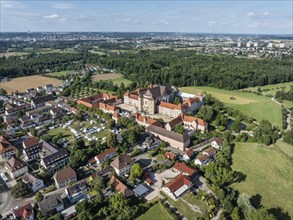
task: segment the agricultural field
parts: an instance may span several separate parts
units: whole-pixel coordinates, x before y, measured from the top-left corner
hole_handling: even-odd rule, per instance
[[[34,76],[29,76],[23,77],[13,78],[9,81],[8,82],[0,83],[0,87],[6,90],[9,94],[16,91],[23,92],[27,89],[32,88],[36,88],[39,86],[44,86],[48,84],[53,84],[53,86],[57,86],[61,84],[62,82],[63,81],[55,78],[50,78],[38,75],[32,75]]]
[[[163,206],[159,203],[158,203],[153,206],[145,213],[136,219],[137,220],[151,220],[149,219],[156,220],[170,220],[174,219],[172,217]]]
[[[232,157],[233,166],[232,166],[233,170],[241,172],[246,176],[245,180],[239,183],[232,184],[233,188],[241,193],[245,193],[252,197],[256,195],[261,199],[260,204],[264,206],[264,208],[269,209],[277,215],[279,219],[290,219],[290,217],[285,218],[275,211],[277,208],[281,208],[285,214],[286,211],[293,218],[293,203],[292,196],[293,172],[292,160],[278,148],[276,146],[272,145],[268,147],[255,143],[236,143]]]
[[[279,140],[273,145],[278,148],[283,152],[289,157],[292,159],[293,159],[293,146],[289,144],[282,141],[283,140]]]
[[[206,92],[212,95],[224,103],[228,106],[245,114],[249,116],[253,116],[255,118],[259,121],[263,120],[267,120],[279,128],[282,128],[281,108],[278,104],[274,102],[268,97],[260,96],[255,94],[242,92],[238,91],[231,91],[227,90],[208,87],[180,87],[180,91],[188,93],[195,94],[202,92]]]

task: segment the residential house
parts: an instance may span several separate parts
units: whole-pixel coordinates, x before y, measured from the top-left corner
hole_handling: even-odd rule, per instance
[[[107,179],[111,177],[113,172],[113,168],[110,166],[108,167],[107,167],[98,171],[97,171],[90,176],[89,180],[92,181],[97,177],[101,177],[105,179]]]
[[[147,132],[154,135],[154,136],[159,138],[164,141],[170,144],[170,146],[171,146],[182,151],[184,151],[186,147],[188,147],[190,143],[190,138],[188,135],[184,134],[183,135],[157,126],[151,125],[145,129],[146,131]]]
[[[134,195],[133,191],[131,190],[116,177],[114,176],[112,176],[110,180],[110,182],[111,186],[115,188],[115,190],[119,192],[120,193],[122,193],[125,198],[126,198],[130,197]]]
[[[216,148],[217,149],[221,149],[222,147],[222,139],[218,137],[214,139],[211,143],[212,147]]]
[[[119,118],[120,118],[120,114],[118,112],[114,112],[112,115],[112,119],[115,120],[116,124],[117,123]]]
[[[35,109],[39,108],[45,105],[45,102],[50,101],[55,99],[55,97],[51,94],[43,96],[39,97],[36,97],[31,99],[31,107]]]
[[[16,156],[17,152],[18,151],[16,147],[11,144],[4,136],[0,136],[0,154],[1,160],[6,161],[12,157]]]
[[[167,151],[166,152],[164,156],[165,159],[173,160],[177,158],[176,157],[175,153]]]
[[[192,180],[195,176],[197,172],[197,170],[196,169],[185,164],[180,162],[176,162],[173,166],[173,171],[177,172],[184,175],[188,177]]]
[[[40,93],[43,91],[43,87],[42,86],[38,86],[37,88],[37,92]]]
[[[48,94],[51,93],[52,93],[53,89],[53,85],[52,84],[48,84],[44,86],[44,88],[47,94],[48,92]]]
[[[210,157],[213,157],[217,152],[217,150],[215,148],[211,147],[208,148],[203,151],[203,154],[205,154]]]
[[[99,154],[95,156],[95,161],[96,159],[97,164],[100,164],[116,156],[116,149],[114,147],[110,147],[112,148],[107,149]]]
[[[111,163],[111,165],[114,169],[118,177],[119,176],[128,173],[129,173],[130,170],[134,162],[132,159],[132,158],[125,154],[123,154],[119,156]]]
[[[183,156],[183,160],[188,161],[190,161],[194,153],[193,148],[189,148],[184,154]]]
[[[64,203],[63,198],[61,193],[57,193],[55,194],[45,195],[42,201],[41,201],[37,203],[42,215],[45,216],[49,215],[50,214],[54,214],[54,213],[62,211],[64,208]]]
[[[75,183],[77,180],[76,172],[70,167],[66,167],[56,172],[53,176],[54,181],[57,188],[59,189],[66,186],[70,183]]]
[[[13,210],[13,215],[14,219],[27,220],[34,220],[34,211],[32,205],[29,203],[25,205],[14,211]]]
[[[27,172],[26,172],[22,178],[22,181],[30,188],[33,193],[37,192],[44,187],[44,183],[43,180],[42,180]]]
[[[87,193],[90,191],[90,187],[86,180],[85,180],[78,182],[70,186],[66,187],[65,192],[65,193],[67,196],[68,200],[72,203],[73,203],[77,202],[87,197]]]
[[[184,175],[180,174],[167,183],[162,187],[162,191],[168,196],[174,200],[176,200],[188,190],[192,185],[191,181]]]
[[[199,156],[195,159],[194,163],[197,165],[201,165],[200,166],[207,164],[209,161],[210,160],[208,155],[207,154],[203,154]]]
[[[12,179],[14,179],[28,172],[28,168],[25,162],[18,158],[14,157],[12,157],[5,163],[5,167],[9,175]]]

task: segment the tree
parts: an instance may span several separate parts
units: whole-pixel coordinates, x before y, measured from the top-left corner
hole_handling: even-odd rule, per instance
[[[39,192],[37,192],[35,198],[37,202],[39,202],[43,200],[43,195]]]
[[[20,198],[25,196],[29,194],[30,193],[30,189],[28,187],[24,182],[20,181],[13,187],[12,187],[11,191],[11,195],[15,198]]]
[[[118,142],[117,143],[117,138],[115,133],[111,132],[109,132],[106,137],[106,142],[108,147],[111,147],[116,146]]]
[[[248,195],[244,193],[240,194],[237,200],[238,207],[239,207],[244,216],[247,216],[249,212],[250,212],[254,209],[250,202],[250,199]]]
[[[234,131],[235,133],[239,133],[240,131],[240,123],[236,121],[232,123],[230,129]]]
[[[90,183],[90,184],[92,188],[92,189],[96,190],[100,190],[104,188],[105,186],[103,179],[100,177],[98,176],[94,178]]]
[[[209,105],[205,105],[201,107],[198,113],[198,116],[204,120],[208,122],[210,122],[212,118],[213,114],[213,112],[212,107],[208,106]]]
[[[173,104],[178,105],[180,104],[180,100],[178,96],[177,95],[173,101]]]
[[[0,88],[0,95],[6,96],[8,94],[6,90],[2,88]]]
[[[91,207],[92,207],[91,203],[87,200],[84,200],[76,204],[75,208],[77,212],[78,220],[91,220],[94,218],[91,215]]]
[[[176,125],[174,129],[174,132],[181,134],[184,134],[184,126],[182,125]]]
[[[143,173],[143,170],[141,166],[137,163],[133,165],[130,170],[130,178],[129,176],[130,181],[135,182],[136,178],[140,178]]]

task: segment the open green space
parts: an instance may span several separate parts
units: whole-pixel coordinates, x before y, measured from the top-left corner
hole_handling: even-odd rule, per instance
[[[67,140],[73,140],[74,136],[72,132],[68,129],[65,129],[61,127],[57,127],[57,128],[50,130],[49,129],[47,134],[51,136],[55,136],[59,134],[60,133],[62,133]]]
[[[125,86],[127,86],[133,81],[123,78],[122,76],[121,78],[113,79],[109,80],[112,81],[114,85],[120,86],[122,82],[123,82]]]
[[[285,82],[287,83],[282,83],[270,85],[261,86],[251,87],[243,89],[241,90],[246,91],[255,91],[255,93],[258,89],[259,87],[262,90],[268,90],[266,91],[262,91],[262,92],[264,95],[267,94],[275,95],[276,92],[284,89],[285,91],[289,91],[291,85],[292,86],[293,86],[293,82]]]
[[[239,183],[235,183],[231,186],[241,193],[245,193],[251,196],[260,195],[262,205],[267,209],[277,208],[280,207],[284,212],[288,212],[292,219],[293,215],[292,185],[293,183],[293,168],[292,160],[277,147],[273,145],[268,147],[255,143],[236,143],[232,157],[233,164],[232,166],[233,170],[241,172],[246,176],[245,180]]]
[[[293,158],[293,146],[289,144],[282,141],[283,140],[279,140],[273,145],[277,147],[287,155],[288,157]]]
[[[228,106],[245,114],[248,116],[251,116],[255,118],[259,121],[264,120],[268,120],[274,125],[280,128],[282,127],[281,108],[278,104],[272,101],[269,97],[259,96],[255,94],[242,92],[238,91],[231,91],[223,89],[219,89],[210,87],[182,87],[178,89],[183,92],[194,94],[205,92],[210,94],[224,103]]]
[[[59,72],[55,72],[44,74],[46,75],[58,77],[61,76],[65,76],[70,73],[75,71],[61,71]]]
[[[179,199],[176,201],[175,201],[162,192],[160,192],[168,201],[171,205],[177,208],[179,212],[183,215],[189,220],[192,220],[201,217],[201,214],[197,212],[195,212],[184,202],[180,199]]]
[[[139,220],[170,220],[174,219],[172,217],[163,206],[159,203],[158,203],[153,206],[145,213],[136,219]]]
[[[189,203],[193,205],[196,205],[200,209],[203,214],[203,216],[204,216],[208,215],[206,214],[208,210],[209,207],[207,206],[205,202],[204,202],[198,198],[197,197],[197,196],[193,194],[189,191],[188,192],[184,194],[182,198]]]

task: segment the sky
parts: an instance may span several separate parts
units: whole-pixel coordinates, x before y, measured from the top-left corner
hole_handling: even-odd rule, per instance
[[[142,1],[138,0],[127,1],[117,0],[113,1],[109,0],[105,1],[99,0],[77,0],[73,1],[69,0],[60,1],[44,0],[0,0],[0,32],[26,32],[29,30],[32,32],[69,32],[73,31],[110,32],[114,31],[121,32],[183,32],[206,33],[229,33],[252,34],[292,34],[293,30],[293,14],[292,10],[293,4],[291,0],[287,1],[278,0],[272,1],[268,1],[262,0],[258,1],[248,0],[239,1],[235,0],[225,1],[220,0],[216,1],[209,0],[203,1],[192,0],[188,1],[166,1],[146,0]]]

